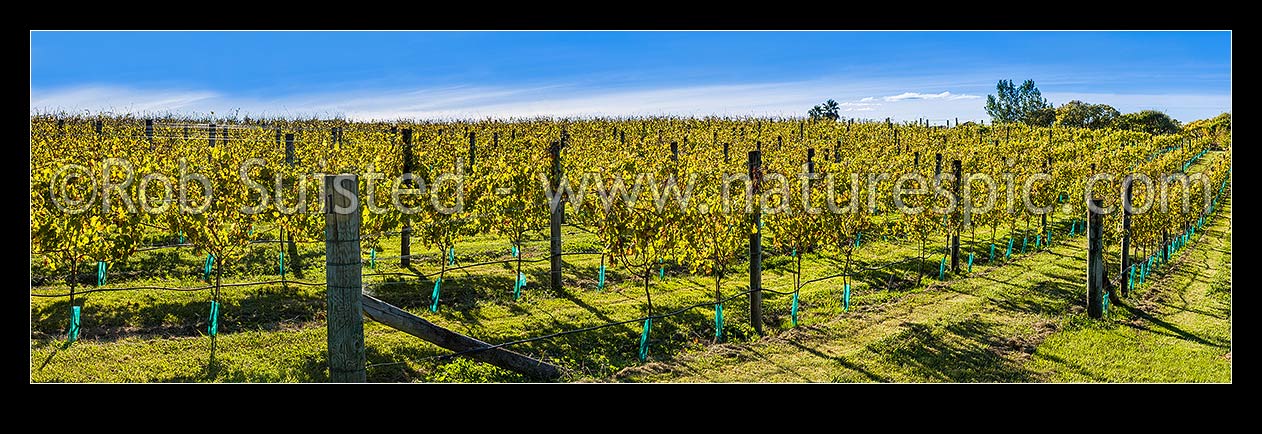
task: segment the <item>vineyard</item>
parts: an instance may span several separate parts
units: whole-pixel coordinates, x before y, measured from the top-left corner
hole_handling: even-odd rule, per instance
[[[568,381],[650,380],[665,374],[652,370],[724,348],[841,327],[840,342],[865,331],[849,328],[903,305],[932,310],[926,294],[1006,274],[1005,282],[1023,285],[1021,268],[1040,263],[1072,277],[1068,299],[1032,308],[1041,318],[1080,309],[1106,322],[1129,298],[1136,299],[1216,222],[1231,194],[1230,127],[1212,122],[1191,123],[1179,134],[1001,125],[810,121],[794,119],[685,119],[543,120],[431,123],[34,116],[31,120],[31,365],[33,381],[327,381],[330,375],[325,344],[325,276],[342,263],[329,263],[325,175],[357,174],[362,293],[434,324],[492,345],[454,352],[368,319],[363,326],[368,381],[530,381],[532,376],[473,361],[487,350],[506,349],[558,366]],[[1098,230],[1102,299],[1087,302],[1089,199],[1099,199],[1106,211],[1090,229]],[[998,370],[991,376],[871,375],[837,380],[1035,381]],[[997,305],[1005,295],[1000,281],[985,283]],[[1127,192],[1139,211],[1120,212]],[[921,188],[929,194],[899,195],[899,188]]]

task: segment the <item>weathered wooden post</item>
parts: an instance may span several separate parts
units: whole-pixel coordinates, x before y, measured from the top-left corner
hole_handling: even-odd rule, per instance
[[[554,294],[562,294],[561,249],[562,235],[561,231],[562,217],[564,210],[564,199],[559,190],[561,171],[560,151],[564,144],[566,134],[563,130],[561,141],[552,142],[550,148],[552,163],[550,184],[551,183],[555,201],[551,206],[550,215],[550,286]]]
[[[1129,252],[1131,245],[1130,237],[1132,192],[1133,177],[1128,175],[1123,182],[1122,207],[1123,206],[1120,269],[1122,281],[1122,289],[1121,293],[1123,297],[1129,295],[1130,285],[1129,277],[1130,259]]]
[[[353,174],[325,175],[326,207],[326,289],[327,311],[327,341],[330,381],[343,383],[366,382],[364,337],[362,317],[362,281],[360,251],[360,226],[361,220],[358,192],[357,175]]]
[[[1092,198],[1091,202],[1094,206],[1088,206],[1087,227],[1088,254],[1087,275],[1087,305],[1088,315],[1092,318],[1101,318],[1103,314],[1103,292],[1105,284],[1104,273],[1102,227],[1103,215],[1102,211],[1103,199]]]
[[[413,136],[411,128],[405,128],[402,131],[403,149],[403,167],[404,185],[409,187],[415,185],[411,178],[413,170]],[[406,268],[410,266],[410,241],[411,229],[408,215],[404,214],[403,219],[400,238],[400,266]]]
[[[751,325],[758,334],[762,335],[761,290],[761,230],[760,226],[761,220],[760,196],[761,178],[761,154],[759,150],[749,152],[748,159],[749,175],[753,196],[748,199],[753,201],[752,227],[749,252],[750,258],[750,315]]]
[[[150,149],[153,150],[153,140],[154,136],[153,121],[152,119],[145,119],[145,134],[146,138],[150,145]]]
[[[469,173],[473,173],[475,165],[476,159],[476,132],[469,132],[468,141],[469,139],[469,154],[468,158],[469,162],[468,166],[469,168]]]
[[[954,182],[953,191],[955,199],[956,209],[955,214],[960,215],[958,210],[962,207],[960,199],[962,183],[961,176],[962,169],[961,164],[961,160],[956,159],[952,161],[952,168],[954,176]],[[951,252],[952,270],[958,273],[960,260],[959,249],[959,238],[960,226],[959,222],[953,222],[952,227]]]

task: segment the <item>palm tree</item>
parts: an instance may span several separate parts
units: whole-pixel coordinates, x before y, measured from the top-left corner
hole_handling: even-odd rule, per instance
[[[840,117],[839,115],[840,107],[838,103],[833,99],[829,99],[824,103],[823,108],[823,116],[835,121]]]
[[[834,100],[830,99],[821,105],[814,106],[808,113],[809,117],[813,120],[822,119],[829,119],[835,121],[839,119],[839,104]]]

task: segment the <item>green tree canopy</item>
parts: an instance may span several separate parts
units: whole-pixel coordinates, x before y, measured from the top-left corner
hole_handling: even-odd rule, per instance
[[[1026,80],[1019,87],[1014,85],[1013,80],[1000,80],[997,85],[997,95],[987,95],[986,110],[994,122],[1001,123],[1007,123],[1020,122],[1032,125],[1050,125],[1048,109],[1052,109],[1051,104],[1043,97],[1032,80]],[[1054,111],[1050,115],[1050,119],[1055,120]]]
[[[1145,110],[1140,112],[1124,114],[1118,117],[1115,123],[1116,128],[1150,133],[1151,134],[1173,134],[1178,132],[1182,129],[1180,123],[1162,112],[1153,110]]]
[[[1106,104],[1090,104],[1078,100],[1074,100],[1060,106],[1055,112],[1055,124],[1059,126],[1098,129],[1111,127],[1120,115],[1118,110]]]

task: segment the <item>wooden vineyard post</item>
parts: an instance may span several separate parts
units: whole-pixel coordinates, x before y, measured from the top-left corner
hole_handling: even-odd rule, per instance
[[[749,200],[753,200],[752,229],[750,239],[750,312],[751,325],[760,336],[763,332],[761,306],[761,259],[762,255],[761,242],[762,231],[760,227],[761,217],[760,198],[761,176],[761,152],[756,150],[750,152],[748,156],[749,177],[752,185],[752,196]]]
[[[326,289],[327,311],[327,345],[330,381],[342,383],[366,382],[365,364],[366,360],[362,315],[362,272],[360,254],[360,229],[361,217],[359,204],[357,175],[353,174],[325,175],[324,184],[327,197],[326,220]]]
[[[1122,207],[1123,207],[1121,248],[1120,259],[1120,275],[1123,280],[1121,293],[1123,297],[1129,295],[1130,285],[1128,269],[1130,268],[1130,257],[1129,253],[1131,242],[1130,238],[1132,190],[1133,178],[1128,175],[1123,182]]]
[[[469,144],[469,150],[468,161],[469,173],[472,174],[473,173],[476,160],[476,132],[469,132],[468,138]]]
[[[403,149],[402,147],[403,159],[403,167],[404,185],[410,187],[415,183],[411,180],[413,169],[413,138],[411,128],[405,128],[402,131]],[[408,215],[404,214],[403,219],[400,237],[400,266],[406,268],[410,267],[410,241],[411,229]]]
[[[216,124],[210,123],[208,130],[208,143],[210,148],[214,148],[215,144],[216,134]],[[208,163],[212,163],[212,156],[210,152],[207,152]]]
[[[1047,223],[1047,213],[1040,213],[1041,234],[1048,234]],[[1050,165],[1051,157],[1048,157],[1046,161],[1043,164],[1043,173],[1048,173]],[[1050,142],[1050,135],[1051,133],[1049,128],[1049,144]]]
[[[961,226],[960,222],[954,222],[952,225],[951,254],[952,270],[958,273],[960,260],[959,247],[960,230]],[[961,160],[956,159],[952,161],[952,168],[955,179],[953,191],[955,199],[956,209],[955,214],[960,215],[958,210],[962,207],[960,200],[962,182],[961,177]]]
[[[145,135],[148,142],[149,142],[151,151],[153,150],[154,137],[153,120],[151,119],[145,119]]]
[[[285,161],[288,166],[292,167],[295,162],[295,139],[293,134],[285,134],[284,137]],[[280,134],[280,130],[277,130],[278,138]]]
[[[554,294],[561,294],[562,289],[561,256],[561,233],[562,215],[564,211],[564,204],[561,192],[557,190],[560,184],[561,169],[560,152],[565,135],[563,130],[562,141],[552,142],[549,150],[552,162],[550,183],[552,187],[555,200],[550,206],[550,286]]]
[[[1087,229],[1088,253],[1087,276],[1087,305],[1088,315],[1092,318],[1101,318],[1103,314],[1104,269],[1102,227],[1103,215],[1101,211],[1104,200],[1092,198],[1091,202],[1092,206],[1088,207]]]
[[[290,260],[291,265],[299,265],[297,260],[299,256],[295,242],[294,242],[292,233],[286,234],[282,228],[279,232],[280,234],[278,241],[283,252],[287,244]],[[291,169],[294,165],[296,159],[295,154],[295,141],[294,134],[284,134],[285,146],[286,163]],[[301,277],[298,267],[291,267],[296,272],[296,276]],[[285,278],[285,273],[282,271],[286,268],[281,268],[282,282]],[[281,132],[280,129],[277,129],[278,138]]]

